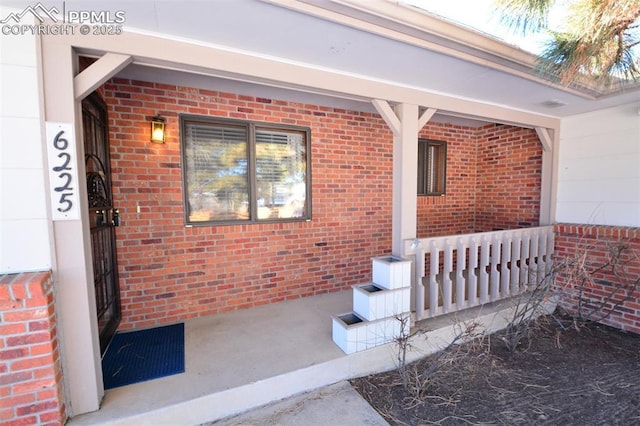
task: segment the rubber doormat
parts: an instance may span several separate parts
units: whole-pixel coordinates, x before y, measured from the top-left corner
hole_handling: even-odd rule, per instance
[[[102,365],[104,388],[109,389],[185,372],[184,339],[184,323],[137,331],[119,333],[115,334],[102,360]]]

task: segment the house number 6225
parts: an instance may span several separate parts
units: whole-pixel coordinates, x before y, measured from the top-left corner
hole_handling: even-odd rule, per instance
[[[78,219],[78,213],[77,176],[75,157],[75,140],[73,130],[71,123],[51,123],[47,122],[47,130],[49,169],[51,191],[52,215],[54,220],[63,220]]]
[[[54,188],[54,191],[60,193],[59,202],[60,207],[56,209],[63,213],[69,212],[74,205],[72,198],[74,193],[72,185],[73,178],[71,174],[64,170],[72,170],[70,166],[71,155],[67,152],[64,151],[68,149],[68,140],[63,137],[64,133],[64,130],[60,130],[54,138],[53,142],[54,148],[61,151],[57,157],[63,160],[62,164],[52,168],[53,172],[58,172],[58,177],[63,181],[63,185]]]

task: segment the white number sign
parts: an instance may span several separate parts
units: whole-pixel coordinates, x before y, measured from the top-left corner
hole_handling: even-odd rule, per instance
[[[78,184],[75,138],[73,126],[71,123],[56,123],[46,122],[47,149],[48,155],[50,189],[52,208],[52,220],[79,220]]]

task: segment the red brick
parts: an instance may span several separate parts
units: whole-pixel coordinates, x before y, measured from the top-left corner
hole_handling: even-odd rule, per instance
[[[44,296],[35,296],[37,297],[32,297],[26,300],[24,305],[28,308],[44,308],[49,306],[52,301],[48,297]]]
[[[55,347],[57,347],[57,343],[55,342],[47,342],[42,344],[32,345],[30,347],[30,353],[32,356],[36,356],[50,354],[53,352]]]
[[[5,301],[10,301],[11,299],[9,291],[9,285],[0,283],[0,303],[4,302]]]
[[[18,383],[22,383],[30,380],[34,377],[31,371],[23,371],[21,372],[15,372],[8,374],[3,374],[0,378],[0,385],[14,384]]]
[[[58,398],[58,394],[56,389],[46,389],[36,393],[38,402],[39,401],[51,400],[55,400]]]
[[[21,358],[28,354],[28,350],[24,348],[15,348],[13,349],[9,349],[0,351],[0,360],[9,360]]]
[[[17,396],[15,391],[13,396],[7,397],[0,400],[0,408],[6,408],[10,407],[14,408],[23,405],[29,404],[34,402],[35,398],[34,394],[30,393],[26,394],[17,394]]]
[[[32,309],[25,311],[17,311],[7,312],[3,313],[3,317],[5,322],[21,322],[44,318],[48,318],[49,312],[47,308],[43,308],[41,309]]]
[[[19,309],[24,306],[24,300],[17,300],[10,298],[8,298],[4,300],[0,299],[0,312],[5,311],[13,310],[15,309]]]
[[[0,336],[7,336],[25,333],[27,329],[24,323],[15,323],[14,324],[2,325],[0,323]]]
[[[11,371],[30,370],[30,371],[39,368],[37,367],[49,366],[53,366],[53,358],[50,356],[42,356],[38,357],[31,357],[21,360],[16,360],[11,363]]]
[[[48,342],[50,341],[50,337],[49,333],[33,333],[29,334],[25,334],[20,336],[8,337],[6,340],[8,346],[21,346],[39,343]]]
[[[35,414],[57,408],[58,405],[56,401],[43,401],[45,402],[40,402],[33,404],[22,406],[16,408],[16,414],[19,416],[23,416],[31,414]]]
[[[42,424],[55,425],[64,425],[65,423],[64,408],[60,409],[56,408],[57,410],[43,413],[39,413],[39,420]]]
[[[7,422],[4,426],[22,426],[33,425],[38,424],[38,417],[36,416],[28,416],[30,417],[25,417],[19,418],[15,420]]]
[[[0,408],[0,422],[4,422],[2,423],[5,424],[4,421],[7,421],[14,418],[15,416],[14,409],[12,408]]]
[[[16,384],[14,387],[14,394],[19,394],[31,392],[53,387],[55,386],[55,379],[51,378],[52,379],[45,379],[35,380],[28,382]]]
[[[48,331],[51,326],[50,322],[45,320],[41,320],[43,321],[33,321],[28,323],[28,327],[30,332],[47,330]]]
[[[11,387],[8,383],[7,385],[1,385],[0,388],[0,400],[10,395],[11,393]]]

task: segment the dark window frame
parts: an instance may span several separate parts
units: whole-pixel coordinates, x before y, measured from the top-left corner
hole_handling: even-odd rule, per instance
[[[417,177],[418,181],[417,196],[442,196],[446,195],[447,166],[447,141],[442,141],[423,138],[418,138],[418,170]],[[429,168],[429,147],[434,147],[438,148],[439,156],[441,166],[435,173],[440,174],[441,188],[436,188],[432,191],[428,191],[432,185],[430,179],[431,174]]]
[[[307,127],[276,123],[187,114],[179,114],[180,126],[180,147],[184,222],[186,226],[208,226],[275,223],[303,222],[312,220],[312,177],[311,170],[312,166],[311,151],[311,129]],[[245,128],[247,133],[247,176],[249,211],[249,219],[194,221],[190,220],[189,194],[188,189],[187,143],[185,139],[187,134],[186,128],[188,123],[195,123],[214,126],[229,126]],[[260,130],[269,130],[304,134],[305,142],[305,194],[304,213],[301,217],[283,218],[258,218],[258,210],[256,170],[256,132]]]

